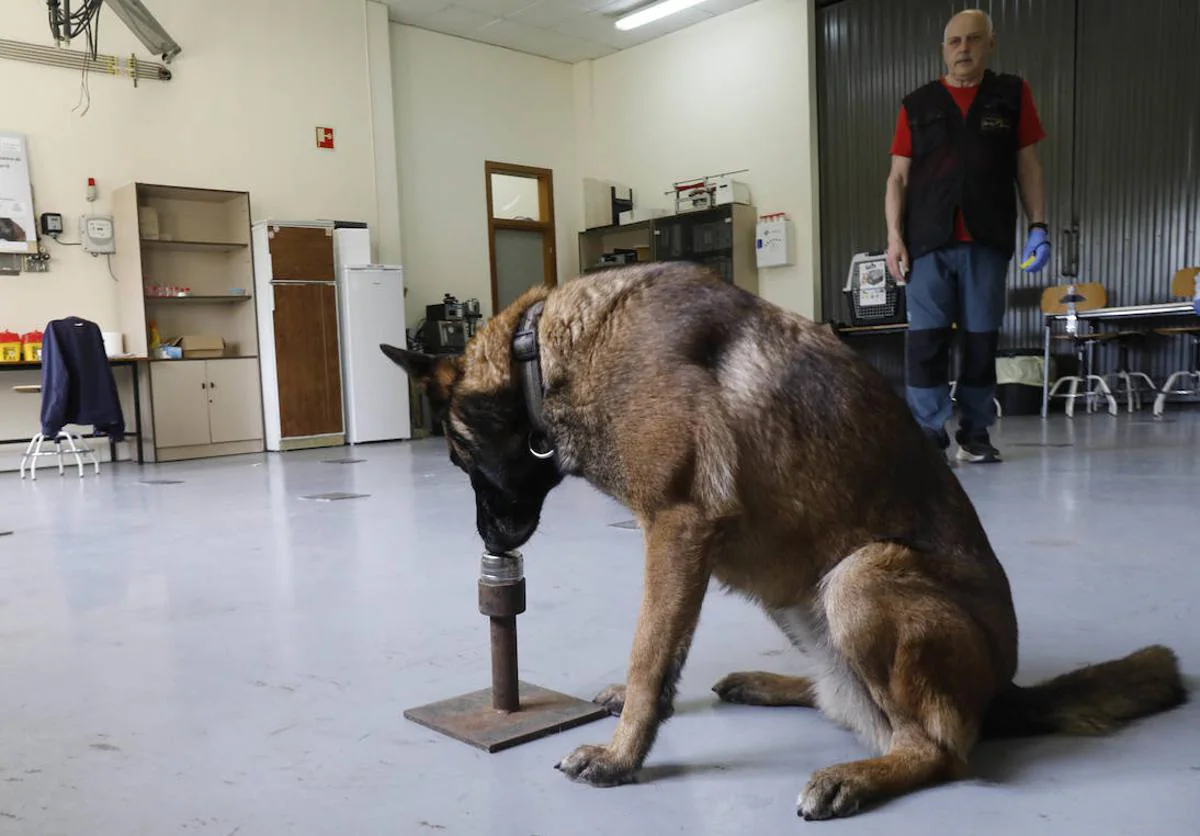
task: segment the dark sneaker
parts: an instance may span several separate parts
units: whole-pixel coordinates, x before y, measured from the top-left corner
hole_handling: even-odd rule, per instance
[[[992,463],[1001,461],[1000,452],[985,439],[960,441],[956,457],[960,461],[974,463]]]

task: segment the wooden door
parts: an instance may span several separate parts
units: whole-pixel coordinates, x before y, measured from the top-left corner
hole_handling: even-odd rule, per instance
[[[210,443],[207,378],[204,361],[192,360],[151,362],[155,446],[161,448],[206,445]]]
[[[553,172],[549,169],[489,161],[485,161],[485,189],[488,213],[488,229],[492,292],[492,311],[498,312],[531,286],[541,283],[553,287],[557,282],[555,214],[553,196]]]
[[[281,436],[291,438],[340,433],[344,427],[343,422],[336,305],[336,287],[332,284],[278,284],[274,286],[274,324],[276,355],[276,370],[280,407]]]
[[[206,362],[209,388],[209,421],[212,443],[220,443],[261,439],[263,435],[262,403],[257,361],[254,357],[230,359],[210,360]]]
[[[332,228],[310,227],[285,227],[269,230],[269,244],[272,278],[278,280],[309,281],[334,281],[335,275]]]

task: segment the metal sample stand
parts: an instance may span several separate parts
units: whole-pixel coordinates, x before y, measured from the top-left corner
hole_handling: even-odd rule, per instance
[[[490,620],[492,685],[488,688],[407,710],[403,713],[407,719],[488,752],[496,752],[607,716],[609,712],[600,705],[524,682],[518,679],[516,616],[526,610],[525,584],[522,555],[515,551],[502,555],[483,554],[478,588],[479,610]]]

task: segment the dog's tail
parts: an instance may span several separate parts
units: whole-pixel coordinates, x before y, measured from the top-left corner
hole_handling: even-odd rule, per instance
[[[1030,687],[1011,685],[995,697],[984,719],[982,738],[1006,738],[1060,733],[1078,735],[1096,735],[1112,731],[1133,720],[1173,708],[1187,701],[1187,692],[1181,677],[1176,655],[1167,647],[1152,644],[1125,657],[1081,668]]]

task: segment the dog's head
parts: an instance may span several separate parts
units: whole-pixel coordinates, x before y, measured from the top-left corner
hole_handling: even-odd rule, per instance
[[[443,428],[451,462],[467,474],[475,493],[477,530],[488,552],[498,555],[527,543],[537,527],[546,496],[563,478],[553,459],[538,459],[529,450],[531,423],[518,381],[512,380],[494,389],[463,385],[464,378],[469,376],[468,361],[458,357],[432,356],[384,344],[380,346],[384,354],[405,370],[429,400],[433,421]]]

